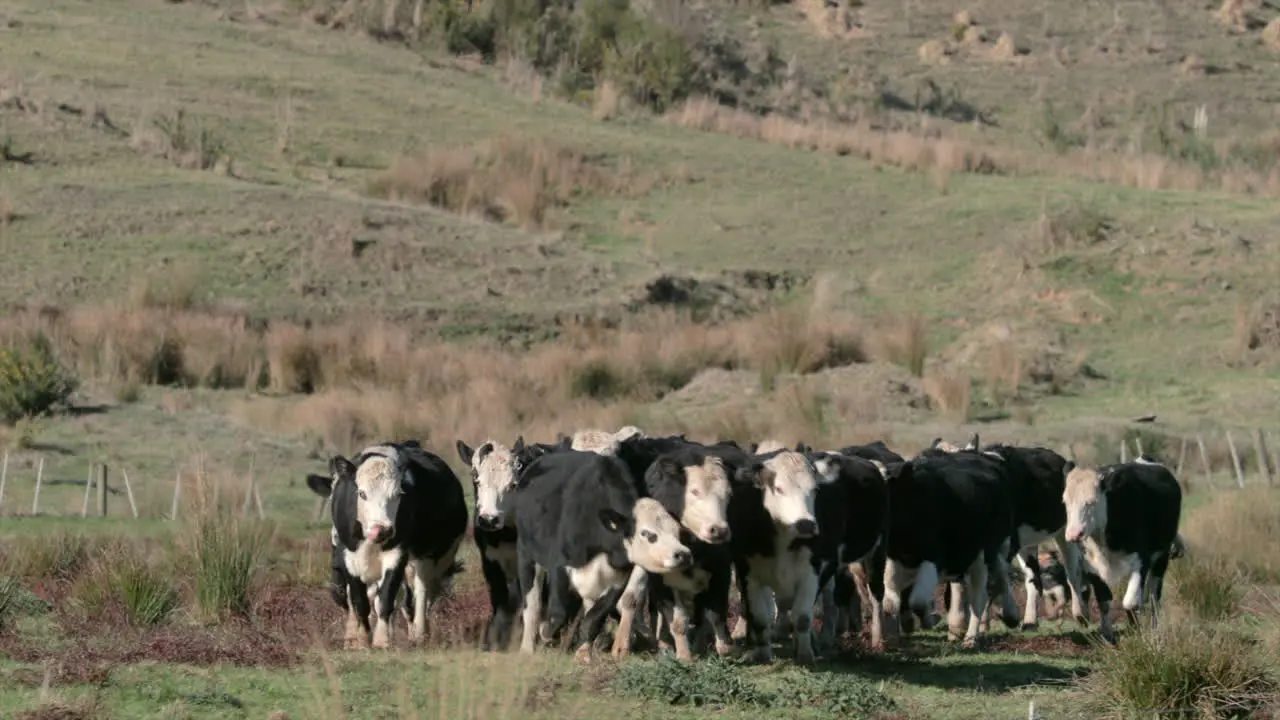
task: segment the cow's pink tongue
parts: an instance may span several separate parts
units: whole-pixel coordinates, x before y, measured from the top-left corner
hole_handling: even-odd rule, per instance
[[[379,539],[382,534],[382,528],[377,526],[373,526],[370,530],[368,534],[370,539],[376,541]]]

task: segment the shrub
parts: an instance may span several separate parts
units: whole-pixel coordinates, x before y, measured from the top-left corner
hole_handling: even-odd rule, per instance
[[[44,415],[66,404],[79,385],[77,378],[63,367],[55,356],[49,339],[42,333],[36,333],[20,346],[0,349],[0,422],[11,424],[24,417]]]
[[[1177,604],[1189,611],[1194,618],[1204,621],[1220,620],[1236,615],[1240,607],[1244,579],[1234,563],[1229,559],[1210,552],[1189,556],[1183,561],[1172,563],[1169,577],[1172,593]]]
[[[1140,714],[1175,713],[1183,717],[1245,717],[1272,697],[1278,686],[1251,640],[1232,630],[1191,620],[1167,618],[1155,629],[1138,632],[1122,640],[1116,649],[1102,649],[1095,671],[1080,681],[1088,717],[1128,717]]]
[[[9,618],[14,612],[22,587],[18,578],[4,577],[0,579],[0,629],[6,628]]]
[[[178,592],[165,574],[145,561],[134,557],[124,560],[110,571],[108,586],[111,594],[122,604],[127,620],[133,626],[149,626],[161,623],[177,608],[179,601]]]
[[[85,566],[89,558],[89,543],[84,535],[61,532],[56,534],[25,537],[11,542],[6,549],[6,564],[15,576],[26,579],[69,581]]]
[[[223,512],[212,512],[199,517],[188,543],[194,586],[194,595],[197,608],[208,617],[215,618],[228,614],[247,616],[252,610],[256,579],[272,534],[271,526],[259,522],[236,519]]]

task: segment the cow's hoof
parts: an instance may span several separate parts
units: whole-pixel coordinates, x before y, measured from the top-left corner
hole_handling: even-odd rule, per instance
[[[1024,632],[1033,632],[1038,630],[1038,623],[1022,623],[1020,629]]]
[[[967,649],[975,649],[977,646],[977,642],[978,642],[976,637],[967,637],[963,639],[962,648]]]
[[[919,624],[921,628],[927,630],[931,629],[937,625],[940,619],[940,616],[931,612],[922,613]]]
[[[1108,632],[1101,632],[1100,635],[1105,642],[1110,645],[1116,645],[1116,638],[1113,632],[1106,631]]]
[[[797,651],[795,659],[795,664],[802,666],[812,666],[816,663],[815,653],[811,650],[806,651]]]
[[[718,656],[723,657],[729,656],[733,651],[733,645],[717,643],[715,649]]]
[[[1074,618],[1076,623],[1082,627],[1086,628],[1090,626],[1090,622],[1089,618],[1081,614],[1077,614]]]
[[[581,664],[589,664],[591,660],[591,646],[584,643],[577,648],[574,655],[574,662]]]
[[[1021,620],[1015,615],[1003,615],[1001,619],[1006,628],[1012,629],[1019,627]]]
[[[369,639],[364,636],[349,636],[344,639],[344,647],[349,650],[359,650],[368,649],[369,645]]]

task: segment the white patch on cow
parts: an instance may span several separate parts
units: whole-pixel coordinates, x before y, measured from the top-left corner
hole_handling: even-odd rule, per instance
[[[1067,517],[1065,529],[1065,538],[1071,542],[1078,542],[1086,537],[1100,537],[1105,530],[1107,519],[1107,501],[1105,492],[1101,489],[1101,475],[1096,469],[1076,467],[1067,474],[1063,496]]]
[[[749,567],[747,579],[749,607],[754,619],[762,628],[762,638],[773,638],[772,605],[776,605],[780,623],[784,612],[789,610],[791,625],[795,629],[796,662],[809,665],[814,661],[811,625],[814,603],[819,592],[818,577],[811,564],[812,550],[806,546],[790,550],[790,538],[780,533],[775,538],[773,557],[752,556],[748,559]],[[758,649],[763,660],[772,660],[771,644],[766,640]]]
[[[394,448],[383,446],[375,446],[364,450],[366,457],[357,469],[355,476],[357,491],[357,518],[368,538],[373,541],[379,541],[392,531],[403,491],[402,484],[405,480],[397,467],[398,451]]]
[[[500,529],[504,524],[504,514],[501,509],[501,504],[507,492],[515,485],[521,469],[520,464],[512,449],[495,440],[485,440],[472,456],[472,470],[475,478],[476,508],[477,519],[485,525],[484,529],[495,530]]]
[[[644,431],[635,426],[629,425],[621,428],[615,433],[616,439],[621,443],[633,438],[641,438],[645,437]]]
[[[583,613],[589,611],[610,589],[624,587],[630,575],[629,571],[616,569],[609,564],[607,554],[602,553],[593,558],[584,566],[577,568],[566,568],[571,585],[583,601]]]
[[[520,649],[522,653],[533,653],[535,649],[535,635],[542,635],[540,622],[542,615],[542,588],[546,579],[546,570],[540,566],[535,565],[533,578],[530,586],[525,592],[522,622],[522,636]],[[550,638],[543,637],[544,642]]]
[[[806,522],[813,528],[814,535],[818,531],[815,513],[816,485],[827,482],[817,471],[814,466],[803,454],[791,451],[783,451],[763,462],[765,486],[763,505],[780,531],[780,535],[795,537],[797,523]]]
[[[633,509],[634,533],[623,540],[629,561],[649,572],[662,574],[687,565],[691,559],[691,550],[680,541],[680,524],[659,502],[651,498],[640,498]]]
[[[780,450],[787,450],[787,446],[778,440],[770,438],[759,443],[755,451],[756,455],[765,455]]]
[[[1124,609],[1132,609],[1138,605],[1130,605],[1131,600],[1130,595],[1140,583],[1140,556],[1136,553],[1115,551],[1105,547],[1094,537],[1086,537],[1081,543],[1087,562],[1109,586],[1116,587],[1121,580],[1128,578],[1131,582],[1124,599]],[[1133,582],[1136,577],[1139,582]]]
[[[616,455],[620,445],[616,433],[595,429],[588,429],[575,432],[571,442],[571,449],[576,451],[593,452],[601,455],[610,456]]]
[[[486,547],[483,553],[485,558],[499,565],[505,575],[509,579],[516,577],[517,569],[517,547],[515,543],[504,543],[499,545]]]
[[[728,474],[721,458],[709,454],[701,465],[683,468],[685,480],[684,506],[680,522],[700,540],[712,544],[725,542],[728,538],[728,528],[727,511],[730,494],[730,485]]]
[[[813,461],[814,468],[825,483],[835,482],[838,479],[840,471],[840,466],[833,458],[826,456],[821,456]]]

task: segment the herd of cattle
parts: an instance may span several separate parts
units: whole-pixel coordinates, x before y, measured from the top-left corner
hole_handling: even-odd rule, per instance
[[[582,612],[574,643],[580,656],[588,654],[607,619],[617,619],[612,653],[625,656],[637,637],[652,638],[684,660],[709,650],[731,653],[735,636],[761,661],[771,661],[773,640],[793,637],[796,661],[807,665],[845,629],[862,627],[864,602],[869,605],[871,644],[881,647],[889,636],[935,625],[935,587],[944,581],[949,637],[971,647],[985,629],[990,605],[1008,627],[1035,628],[1040,594],[1053,587],[1079,623],[1088,624],[1089,596],[1098,604],[1102,637],[1115,641],[1110,621],[1111,587],[1129,580],[1122,605],[1133,622],[1146,594],[1158,606],[1168,562],[1186,549],[1178,530],[1182,492],[1170,469],[1148,458],[1094,468],[1081,467],[1046,448],[970,443],[960,448],[939,440],[913,458],[903,458],[881,442],[827,451],[769,441],[746,449],[729,440],[707,445],[680,436],[650,437],[630,425],[617,432],[581,431],[554,444],[484,442],[475,449],[458,440],[457,451],[470,470],[475,498],[473,532],[492,609],[483,640],[484,649],[507,649],[518,623],[522,653],[552,641]],[[371,445],[350,459],[337,455],[329,461],[330,476],[309,475],[308,487],[332,501],[332,599],[347,612],[347,646],[388,647],[399,589],[406,588],[403,610],[415,642],[425,637],[429,607],[461,565],[456,555],[467,534],[468,516],[462,483],[441,457],[412,441]],[[732,586],[736,585],[744,616],[731,634],[727,623]],[[1011,591],[1016,565],[1027,594],[1021,618]],[[1038,545],[1054,539],[1059,560],[1044,568]],[[816,639],[811,627],[816,603],[824,618]]]

